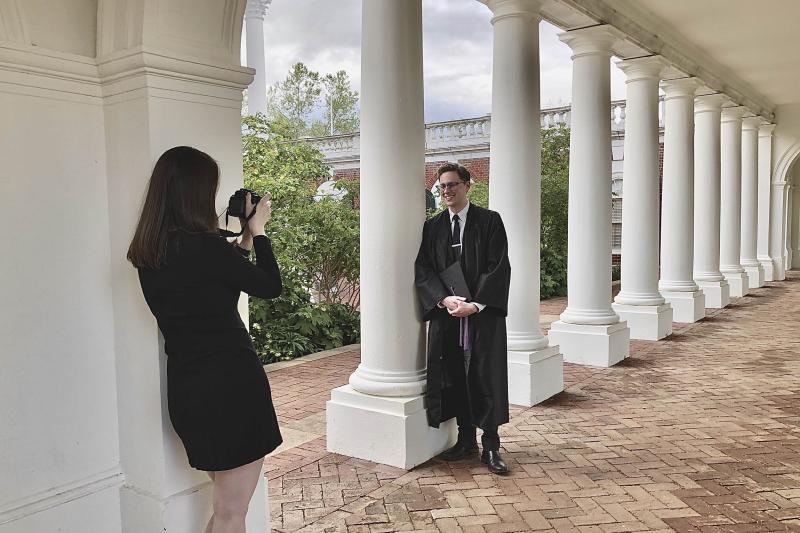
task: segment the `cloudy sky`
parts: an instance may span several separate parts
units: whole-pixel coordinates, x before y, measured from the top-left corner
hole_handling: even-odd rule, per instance
[[[491,13],[487,7],[476,0],[423,0],[425,101],[425,118],[427,122],[480,116],[491,112],[492,37]],[[343,70],[348,73],[356,90],[360,89],[361,0],[273,0],[267,13],[264,27],[268,85],[284,79],[292,63],[300,61],[322,74]],[[558,40],[559,29],[543,21],[540,27],[541,84],[541,103],[543,107],[552,107],[569,103],[571,87],[571,65],[569,48]],[[616,68],[612,68],[612,99],[625,98],[624,75]]]

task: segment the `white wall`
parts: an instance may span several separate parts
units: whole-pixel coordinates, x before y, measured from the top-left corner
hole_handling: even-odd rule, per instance
[[[793,184],[790,193],[792,195],[791,210],[788,225],[788,234],[787,238],[790,244],[789,249],[789,268],[800,269],[800,179],[798,176],[798,165],[795,168]]]
[[[0,257],[0,344],[0,532],[16,533],[53,531],[40,525],[48,522],[45,513],[15,522],[3,523],[60,503],[62,531],[84,531],[76,521],[86,523],[86,517],[94,515],[107,532],[119,531],[119,452],[113,332],[103,110],[91,84],[70,87],[86,94],[65,94],[51,89],[65,89],[61,81],[33,75],[21,79],[18,73],[0,68],[0,203],[5,220]],[[92,495],[76,503],[64,503],[85,492]]]
[[[0,267],[0,533],[131,533],[163,531],[178,533],[201,531],[211,512],[209,478],[188,467],[185,453],[168,420],[165,396],[165,358],[157,327],[143,300],[136,273],[125,257],[149,175],[158,156],[171,145],[188,144],[206,150],[219,160],[224,175],[220,192],[226,195],[241,184],[240,93],[252,80],[252,72],[238,66],[240,36],[245,0],[103,0],[98,13],[98,0],[0,0],[0,208],[5,216]],[[268,529],[263,481],[253,500],[247,526],[256,532]],[[130,49],[145,41],[154,54]]]
[[[775,268],[775,279],[784,279],[786,269],[789,265],[789,254],[791,247],[789,240],[789,219],[791,215],[789,208],[790,200],[788,187],[793,181],[797,184],[800,180],[794,179],[796,164],[800,157],[800,104],[777,106],[774,119],[776,126],[774,132],[772,158],[772,177],[770,205],[770,240],[769,249]]]
[[[3,0],[5,9],[0,9],[7,18],[6,22],[14,23],[0,24],[0,40],[8,40],[45,49],[57,50],[89,57],[95,57],[98,0]],[[9,16],[9,14],[19,15],[19,18]],[[3,27],[8,34],[4,36]]]

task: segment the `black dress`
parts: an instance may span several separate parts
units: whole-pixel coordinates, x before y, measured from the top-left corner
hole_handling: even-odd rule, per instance
[[[145,299],[164,337],[167,361],[168,406],[171,422],[185,447],[191,467],[206,471],[228,470],[253,462],[275,449],[282,441],[267,379],[248,332],[236,308],[241,290],[254,297],[273,298],[281,293],[281,278],[269,239],[263,235],[252,239],[258,265],[253,265],[246,257],[248,252],[229,243],[224,238],[212,233],[194,234],[174,232],[170,238],[165,264],[157,270],[139,268],[139,277]]]

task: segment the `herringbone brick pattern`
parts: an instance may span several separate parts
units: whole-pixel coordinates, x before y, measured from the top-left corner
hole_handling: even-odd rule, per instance
[[[661,342],[632,342],[632,357],[610,369],[565,366],[566,392],[533,408],[512,407],[512,422],[501,427],[502,449],[512,471],[507,477],[491,476],[476,458],[450,463],[434,459],[410,472],[325,452],[324,437],[267,458],[273,531],[319,531],[357,533],[403,531],[476,532],[523,531],[594,532],[650,531],[713,532],[800,531],[800,304],[800,275],[791,272],[787,281],[771,283],[697,324],[677,326],[675,335]],[[358,354],[345,354],[282,370],[270,375],[277,398],[292,398],[278,405],[281,418],[324,408],[325,390],[344,383],[358,362]]]

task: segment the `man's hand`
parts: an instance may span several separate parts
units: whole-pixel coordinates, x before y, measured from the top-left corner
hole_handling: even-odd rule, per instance
[[[449,296],[445,298],[439,303],[449,310],[449,313],[458,309],[460,303],[466,300],[466,298],[458,296]]]
[[[461,298],[456,309],[447,309],[451,316],[460,318],[469,316],[479,311],[478,307],[475,304],[466,302],[464,298]]]

